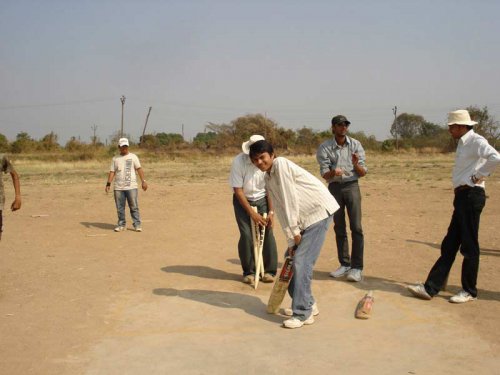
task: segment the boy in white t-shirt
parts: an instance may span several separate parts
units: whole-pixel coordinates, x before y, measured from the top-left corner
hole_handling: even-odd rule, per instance
[[[125,205],[127,200],[129,207],[135,231],[142,232],[137,196],[138,196],[138,187],[136,175],[136,170],[140,177],[142,182],[142,188],[145,192],[148,187],[144,177],[144,173],[139,160],[135,154],[129,152],[129,143],[127,138],[120,138],[118,146],[120,151],[120,155],[113,158],[110,168],[105,191],[109,192],[112,180],[115,179],[114,186],[114,195],[118,217],[118,223],[114,231],[119,232],[126,230]]]

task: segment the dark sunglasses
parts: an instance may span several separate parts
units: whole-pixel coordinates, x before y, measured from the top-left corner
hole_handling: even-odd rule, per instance
[[[343,123],[339,123],[334,126],[340,126],[349,127],[350,124],[345,122],[341,122]]]

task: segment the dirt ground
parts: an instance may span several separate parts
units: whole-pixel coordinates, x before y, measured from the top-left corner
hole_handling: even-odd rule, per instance
[[[416,300],[405,289],[406,284],[424,280],[439,251],[439,245],[449,223],[452,207],[452,193],[449,180],[450,169],[442,169],[440,179],[395,179],[388,182],[383,178],[384,166],[378,166],[379,174],[362,179],[363,223],[366,237],[364,282],[354,283],[330,278],[327,274],[338,266],[331,229],[315,269],[313,290],[321,312],[313,325],[289,331],[280,326],[284,317],[265,314],[265,307],[272,284],[260,284],[257,290],[241,283],[241,271],[236,248],[238,237],[225,170],[216,178],[196,178],[196,166],[190,179],[162,178],[170,172],[157,170],[148,176],[148,165],[144,163],[150,189],[139,197],[144,232],[113,233],[116,216],[112,195],[104,194],[105,174],[64,182],[53,175],[50,181],[28,177],[22,185],[23,207],[17,213],[5,212],[5,231],[0,246],[0,374],[283,374],[367,373],[386,374],[499,374],[500,252],[500,183],[498,178],[491,180],[487,187],[488,201],[482,216],[480,234],[482,252],[478,284],[479,300],[463,305],[449,304],[448,297],[460,289],[460,254],[450,276],[448,289],[431,301]],[[354,318],[354,309],[367,290],[375,290],[374,312],[370,320],[362,321]],[[285,240],[278,224],[275,232],[281,256],[285,248]],[[8,202],[12,195],[10,182],[5,178]]]

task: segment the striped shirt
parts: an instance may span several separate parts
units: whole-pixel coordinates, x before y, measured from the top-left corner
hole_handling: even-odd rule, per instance
[[[300,234],[301,231],[333,214],[340,207],[332,195],[322,182],[310,173],[284,157],[278,157],[273,160],[273,164],[270,171],[265,175],[266,188],[273,203],[274,209],[282,227],[290,247],[294,246],[294,236]]]

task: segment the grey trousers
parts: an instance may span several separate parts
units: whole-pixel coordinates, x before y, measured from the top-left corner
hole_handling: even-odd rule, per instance
[[[338,254],[338,259],[341,265],[362,270],[363,268],[364,236],[361,223],[362,214],[361,209],[361,196],[358,181],[352,181],[344,183],[330,183],[328,187],[329,190],[336,200],[340,207],[334,214],[334,229],[336,237],[336,241]],[[349,245],[346,227],[346,210],[348,215],[352,241],[352,252],[350,257],[349,253]]]

